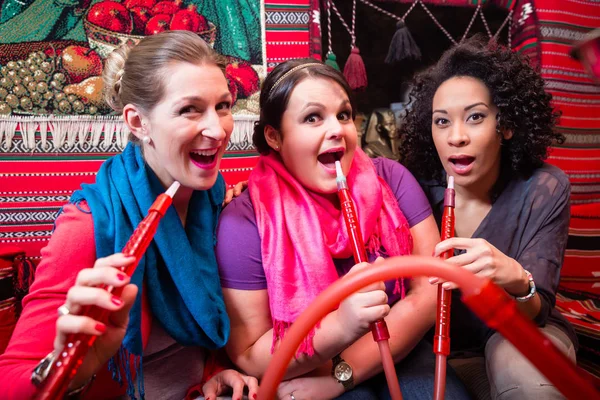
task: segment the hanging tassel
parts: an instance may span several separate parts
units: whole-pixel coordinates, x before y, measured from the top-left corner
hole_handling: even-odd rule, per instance
[[[356,90],[364,90],[367,86],[367,76],[365,66],[359,50],[357,47],[353,47],[349,56],[346,62],[343,73],[351,89]]]
[[[336,60],[337,59],[336,55],[332,52],[329,52],[327,55],[327,60],[326,58],[325,64],[330,66],[338,71],[341,71],[339,66]]]
[[[387,56],[385,60],[386,64],[392,64],[400,61],[404,59],[421,59],[421,53],[419,48],[413,38],[410,32],[403,21],[399,20],[396,25],[396,30],[391,41]]]

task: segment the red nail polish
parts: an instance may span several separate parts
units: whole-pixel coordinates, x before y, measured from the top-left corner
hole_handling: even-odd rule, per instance
[[[257,393],[253,394],[252,398],[253,396],[253,399],[255,399],[257,398],[257,394],[255,394]]]
[[[126,275],[124,274],[117,274],[117,278],[121,281],[124,281],[126,279]]]
[[[111,302],[116,305],[119,306],[121,306],[123,304],[122,300],[121,300],[118,298],[114,296],[111,298]]]
[[[105,325],[101,323],[97,323],[95,326],[95,329],[100,332],[103,333],[106,331],[106,327]]]

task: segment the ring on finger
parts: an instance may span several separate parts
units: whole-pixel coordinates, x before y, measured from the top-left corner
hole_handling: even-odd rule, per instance
[[[69,315],[70,313],[70,311],[67,305],[65,304],[62,305],[57,309],[59,317],[62,316]]]

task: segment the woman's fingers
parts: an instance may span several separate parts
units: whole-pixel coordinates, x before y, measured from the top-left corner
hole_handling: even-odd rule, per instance
[[[111,324],[117,327],[125,329],[127,327],[127,323],[129,319],[129,313],[135,301],[138,291],[138,287],[133,284],[129,284],[125,286],[120,296],[121,301],[123,302],[123,306],[112,313],[109,318]]]
[[[233,189],[233,195],[236,197],[240,196],[243,191],[248,187],[248,181],[241,181],[236,184]]]
[[[232,400],[241,400],[242,398],[245,385],[245,383],[240,377],[236,379],[235,379],[229,384],[230,386],[233,390],[232,396]]]
[[[389,314],[390,310],[390,306],[386,304],[380,305],[372,307],[364,308],[362,311],[363,315],[363,319],[371,323],[384,318]]]
[[[118,297],[111,294],[104,289],[91,287],[79,286],[74,286],[68,291],[66,304],[71,314],[78,314],[82,306],[92,305],[112,311],[119,309],[123,306],[123,301]]]
[[[356,303],[358,303],[363,307],[371,307],[378,306],[383,304],[387,304],[388,298],[387,293],[383,290],[374,290],[374,291],[358,293],[356,295]]]
[[[458,249],[468,249],[476,245],[476,240],[469,238],[463,238],[453,237],[455,238],[450,238],[439,243],[435,247],[433,255],[435,257],[437,257],[449,250]]]
[[[256,378],[252,376],[242,375],[243,378],[248,388],[248,398],[252,400],[257,398],[258,388],[259,390],[259,384],[257,378]]]
[[[114,267],[116,268],[126,266],[134,262],[136,257],[132,256],[126,256],[122,253],[116,253],[106,257],[97,259],[94,265],[94,268],[105,267]]]
[[[130,279],[125,273],[116,268],[101,267],[92,268],[84,269],[80,271],[77,277],[75,285],[80,286],[94,286],[107,285],[116,287],[120,287],[128,283]]]
[[[211,400],[222,394],[225,389],[229,387],[233,390],[232,396],[232,400],[241,400],[246,385],[249,388],[248,395],[250,399],[255,399],[258,391],[258,382],[256,378],[242,374],[234,370],[228,369],[220,372],[214,376],[204,385],[202,389],[206,399]]]
[[[233,189],[227,189],[226,192],[223,203],[222,205],[225,206],[229,204],[233,199],[234,196]]]
[[[60,351],[64,347],[66,335],[79,333],[98,336],[103,334],[106,330],[106,325],[89,317],[69,314],[61,316],[57,321],[56,326],[57,334],[54,343],[54,347],[56,351]]]
[[[367,292],[377,290],[385,290],[385,285],[381,280],[380,282],[376,282],[360,289],[358,292]],[[354,265],[346,275],[347,276],[351,274],[355,274],[359,272],[368,268],[372,268],[374,266],[368,263],[365,262]]]

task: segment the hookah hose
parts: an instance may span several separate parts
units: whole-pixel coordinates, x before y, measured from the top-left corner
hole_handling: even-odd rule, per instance
[[[54,362],[47,376],[38,389],[33,399],[37,400],[49,400],[62,399],[67,391],[69,384],[76,374],[90,348],[98,336],[81,334],[71,334],[67,336],[64,347]],[[124,247],[122,253],[127,256],[135,256],[135,260],[132,264],[118,268],[125,274],[132,276],[140,260],[153,239],[160,221],[171,204],[174,195],[180,186],[179,182],[174,182],[165,193],[160,194],[150,208],[146,217],[141,221]],[[79,315],[85,315],[104,323],[109,319],[110,311],[94,306],[86,306]],[[115,288],[111,286],[104,285],[100,287],[117,296],[121,294],[123,288]]]
[[[446,359],[450,352],[450,312],[452,296],[452,292],[443,288],[440,283],[437,288],[438,292],[437,302],[436,321],[433,350],[436,355],[435,373],[434,382],[434,400],[443,400],[445,395],[446,375]],[[454,237],[455,223],[455,217],[454,213],[455,201],[454,180],[454,176],[449,176],[447,189],[445,190],[444,201],[444,208],[441,225],[441,241]],[[441,259],[446,260],[452,256],[454,250],[448,250],[441,255]]]
[[[258,396],[259,400],[274,398],[279,384],[300,343],[312,328],[348,296],[366,286],[379,281],[408,276],[434,276],[456,283],[462,292],[462,301],[486,324],[500,333],[509,341],[568,399],[600,399],[600,391],[595,387],[587,373],[583,372],[560,350],[523,314],[518,310],[516,302],[502,289],[489,280],[478,277],[461,268],[449,268],[444,261],[432,257],[414,256],[395,256],[378,263],[377,268],[367,268],[355,274],[346,275],[325,289],[296,320],[277,349],[261,381]]]
[[[343,173],[340,162],[336,160],[336,180],[341,207],[353,251],[355,263],[368,262],[367,256],[362,236],[360,230],[355,206],[350,194],[346,178]],[[371,331],[374,339],[378,345],[387,382],[392,400],[401,400],[402,397],[388,340],[390,337],[385,319],[381,319],[371,324]]]

